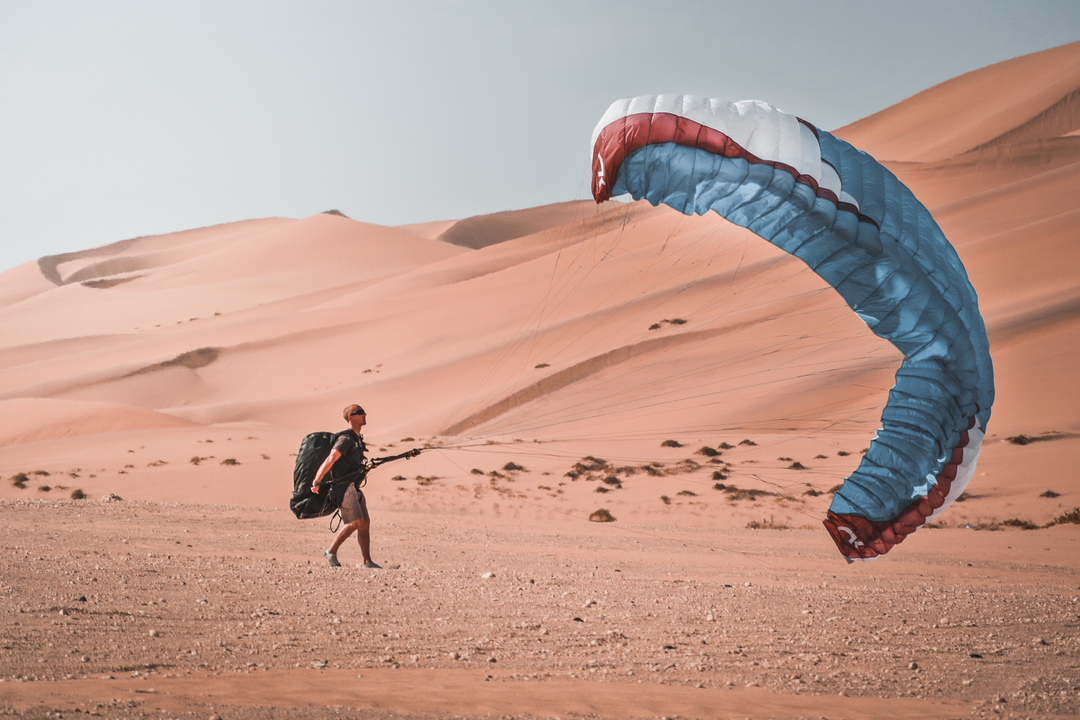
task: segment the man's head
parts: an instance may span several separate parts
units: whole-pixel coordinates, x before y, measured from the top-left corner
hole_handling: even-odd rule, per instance
[[[351,422],[351,418],[354,416],[366,416],[364,409],[359,405],[353,404],[346,407],[343,411],[343,415],[346,422]]]

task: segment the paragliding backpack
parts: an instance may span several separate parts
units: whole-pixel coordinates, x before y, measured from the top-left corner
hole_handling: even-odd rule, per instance
[[[311,485],[321,465],[330,454],[339,437],[353,434],[349,429],[338,433],[317,432],[306,435],[301,444],[294,469],[294,487],[289,506],[299,520],[333,515],[340,507],[348,486],[353,483],[359,488],[366,480],[367,467],[357,464],[342,455],[320,482],[322,491],[318,494],[312,492]],[[362,455],[366,448],[361,435],[358,439]]]

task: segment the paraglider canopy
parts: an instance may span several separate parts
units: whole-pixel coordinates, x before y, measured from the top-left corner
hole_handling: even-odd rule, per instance
[[[615,101],[598,124],[592,138],[592,193],[598,203],[620,195],[667,205],[688,215],[713,211],[801,259],[836,291],[874,333],[892,343],[905,356],[882,414],[881,427],[861,462],[834,497],[824,523],[845,559],[871,559],[885,553],[959,497],[973,474],[994,398],[993,374],[985,328],[974,292],[960,259],[927,210],[893,174],[868,155],[799,118],[760,101],[733,102],[681,95],[658,95]]]

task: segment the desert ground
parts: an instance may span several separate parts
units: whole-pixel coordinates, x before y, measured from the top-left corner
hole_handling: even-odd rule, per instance
[[[575,202],[420,225],[382,228],[331,211],[303,219],[266,218],[143,238],[41,259],[0,273],[0,618],[0,713],[21,717],[414,718],[1070,718],[1080,716],[1080,258],[1076,245],[1080,190],[1080,42],[968,73],[835,132],[884,162],[929,207],[966,265],[987,323],[998,394],[977,470],[964,496],[935,521],[875,562],[846,565],[821,524],[831,497],[871,441],[900,358],[798,261],[716,217],[691,218],[645,204]],[[355,542],[341,548],[342,568],[328,567],[329,519],[297,521],[287,508],[297,448],[307,432],[343,429],[340,409],[357,401],[368,411],[367,443],[376,458],[421,447],[420,457],[379,466],[366,487],[377,570],[363,570]]]

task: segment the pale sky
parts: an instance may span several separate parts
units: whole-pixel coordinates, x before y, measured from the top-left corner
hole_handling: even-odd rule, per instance
[[[458,218],[588,197],[589,141],[593,127],[613,100],[636,95],[675,93],[768,101],[825,129],[836,129],[954,76],[1006,59],[1080,40],[1080,3],[1075,0],[815,0],[653,0],[520,2],[447,0],[197,2],[0,0],[0,270],[40,257],[126,239],[258,217],[302,217],[334,208],[359,221],[390,225]]]

